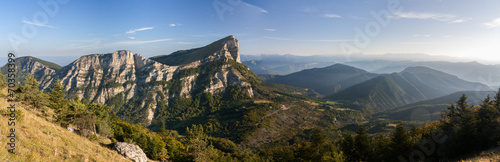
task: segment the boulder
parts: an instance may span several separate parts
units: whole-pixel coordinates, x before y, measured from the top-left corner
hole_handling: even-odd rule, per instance
[[[113,146],[113,150],[115,150],[120,154],[125,156],[129,158],[135,162],[147,162],[147,158],[148,159],[146,155],[140,147],[136,145],[128,143],[122,142],[118,142]]]

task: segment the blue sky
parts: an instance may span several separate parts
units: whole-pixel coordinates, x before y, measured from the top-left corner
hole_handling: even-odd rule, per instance
[[[479,60],[500,61],[500,1],[492,0],[376,0],[351,1],[341,0],[239,0],[152,0],[148,1],[116,0],[29,0],[1,0],[0,5],[0,49],[5,53],[14,51],[20,55],[45,56],[78,56],[95,53],[108,53],[124,49],[149,57],[173,52],[177,50],[186,49],[202,46],[228,35],[235,35],[240,40],[240,53],[245,54],[291,54],[300,55],[364,53],[368,54],[403,53],[423,53],[431,55],[441,55],[473,58]],[[381,21],[371,13],[388,13],[381,16]]]

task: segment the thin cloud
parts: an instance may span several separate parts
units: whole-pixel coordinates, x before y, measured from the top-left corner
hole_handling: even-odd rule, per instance
[[[56,28],[56,27],[49,25],[38,23],[25,20],[22,20],[23,23],[32,25],[41,27]]]
[[[449,22],[450,23],[462,23],[470,20],[473,18],[469,18],[467,19],[459,19]]]
[[[61,48],[60,49],[64,50],[68,50],[85,49],[98,49],[102,42],[102,40],[100,39],[92,39],[88,40],[83,40],[73,41],[75,42],[79,42],[75,44],[71,44]]]
[[[194,44],[196,43],[190,42],[176,42],[176,44],[187,45]]]
[[[264,29],[264,30],[273,32],[277,30],[275,29]]]
[[[267,15],[268,11],[262,8],[248,3],[241,1],[243,3],[247,6],[258,9],[261,13],[266,13]]]
[[[492,21],[487,23],[484,23],[485,26],[489,28],[495,28],[500,27],[500,18],[497,18]]]
[[[336,14],[325,14],[322,16],[329,18],[341,18],[341,16]]]
[[[354,41],[352,40],[337,39],[333,39],[317,40],[309,40],[293,39],[284,38],[274,37],[264,37],[262,38],[269,39],[277,40],[292,41],[298,41],[315,42],[343,42]]]
[[[173,24],[175,23],[169,24],[170,28],[171,27],[181,26],[183,24],[177,23]]]
[[[433,36],[429,34],[422,35],[416,34],[412,36],[415,37],[426,37],[427,38]]]
[[[160,42],[169,41],[173,39],[157,39],[157,40],[141,41],[125,41],[113,43],[109,44],[112,45],[135,45],[144,44],[151,43]]]
[[[136,38],[134,37],[128,37],[133,40],[134,39]]]
[[[171,39],[165,38],[167,39],[162,39],[143,41],[124,41],[112,43],[104,44],[102,44],[102,40],[95,40],[91,42],[87,42],[85,39],[85,43],[81,44],[71,44],[61,48],[59,49],[65,50],[69,50],[82,49],[89,50],[103,48],[107,48],[114,47],[122,45],[137,45],[151,43],[161,42],[173,40]]]
[[[133,34],[138,31],[141,31],[154,29],[154,27],[143,27],[145,28],[141,28],[133,30],[127,31],[126,34]]]
[[[407,19],[428,19],[440,21],[449,22],[462,22],[465,20],[461,20],[459,19],[457,20],[455,15],[445,14],[431,13],[427,13],[409,12],[396,12],[392,18],[398,19],[402,18]]]

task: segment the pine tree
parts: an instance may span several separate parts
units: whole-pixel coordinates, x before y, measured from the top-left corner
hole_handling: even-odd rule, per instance
[[[355,156],[355,160],[360,161],[370,161],[372,157],[372,151],[370,143],[370,140],[363,125],[361,125],[357,133],[357,137],[356,135],[355,140],[354,146],[356,151]]]
[[[33,107],[35,111],[40,108],[43,108],[44,106],[48,106],[49,103],[47,94],[44,92],[39,90],[39,82],[30,74],[29,73],[25,80],[24,85],[19,87],[16,94],[18,100],[23,101],[32,106],[34,106]]]
[[[390,161],[397,161],[398,157],[401,156],[405,158],[409,157],[409,153],[411,152],[413,147],[413,143],[408,133],[404,124],[403,123],[399,123],[396,127],[391,138],[391,141],[389,146],[391,151],[390,154]]]
[[[500,87],[499,90],[498,90],[496,95],[494,101],[493,101],[495,108],[500,110]]]
[[[50,100],[49,106],[53,109],[54,109],[57,115],[59,116],[61,112],[65,110],[67,108],[68,104],[68,100],[64,98],[65,96],[64,87],[59,79],[56,79],[52,84],[50,88],[51,92],[49,96],[49,102]]]
[[[356,156],[355,153],[354,140],[350,133],[345,133],[342,135],[343,139],[341,143],[341,149],[345,158],[345,161],[355,161]]]

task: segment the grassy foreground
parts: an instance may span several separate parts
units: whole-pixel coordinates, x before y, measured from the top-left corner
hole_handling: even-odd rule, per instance
[[[102,146],[98,143],[70,132],[38,115],[26,106],[16,102],[16,111],[22,111],[23,117],[19,120],[16,121],[15,132],[16,140],[15,145],[15,154],[8,153],[9,146],[7,145],[9,139],[8,137],[11,126],[8,125],[9,116],[4,115],[7,110],[8,103],[5,98],[5,89],[0,98],[0,112],[2,112],[0,116],[0,161],[130,161],[129,159],[108,148]]]

